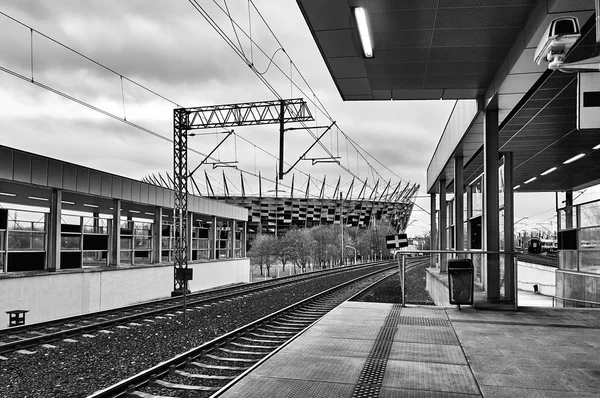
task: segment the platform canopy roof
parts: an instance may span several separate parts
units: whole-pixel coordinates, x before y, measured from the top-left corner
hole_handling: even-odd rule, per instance
[[[533,60],[536,47],[551,19],[567,15],[577,17],[586,32],[569,54],[567,61],[577,61],[598,53],[600,47],[595,43],[594,0],[327,0],[297,0],[309,28],[343,100],[477,100],[475,110],[463,127],[459,137],[444,145],[444,132],[433,159],[438,158],[434,170],[428,170],[428,191],[436,192],[435,180],[444,179],[451,185],[453,178],[453,156],[464,156],[466,183],[483,173],[483,109],[498,109],[500,130],[500,151],[514,151],[514,181],[521,191],[553,191],[573,189],[591,185],[600,179],[600,152],[590,149],[600,143],[599,130],[576,130],[576,96],[577,74],[547,71],[545,64],[537,65]],[[365,7],[373,37],[373,58],[364,57],[353,12],[354,7]],[[579,161],[566,165],[561,162],[581,152],[589,154]],[[540,173],[556,166],[558,170],[541,178]],[[535,176],[540,177],[528,184],[522,183]]]

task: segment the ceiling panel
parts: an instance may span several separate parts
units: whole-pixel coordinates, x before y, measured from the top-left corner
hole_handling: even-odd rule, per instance
[[[355,22],[352,16],[352,7],[361,6],[366,7],[373,39],[374,55],[373,59],[362,59],[371,88],[373,98],[389,99],[388,90],[400,90],[404,99],[432,98],[427,91],[418,94],[414,89],[441,91],[444,99],[477,97],[486,91],[523,28],[536,0],[503,1],[497,0],[401,0],[353,0],[341,1],[297,0],[330,71],[337,82],[341,78],[349,77],[357,67],[343,67],[342,62],[333,60],[339,57],[362,57],[362,50]],[[337,85],[343,98],[359,91],[363,96],[363,87],[351,91],[348,82],[344,82],[344,89]],[[423,76],[417,80],[413,76]]]

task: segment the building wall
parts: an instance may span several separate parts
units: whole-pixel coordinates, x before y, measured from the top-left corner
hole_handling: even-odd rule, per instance
[[[115,308],[160,298],[170,297],[173,286],[174,271],[172,265],[156,265],[149,267],[87,268],[82,270],[49,272],[31,274],[25,273],[0,275],[0,314],[7,317],[0,322],[0,329],[8,327],[8,316],[5,311],[17,309],[31,310],[26,315],[26,324]],[[192,292],[227,284],[249,282],[249,259],[236,259],[232,260],[188,264],[194,271],[193,279],[189,284],[189,288]]]
[[[579,303],[575,301],[563,300],[557,299],[557,306],[574,307],[589,307],[600,308],[600,275],[587,274],[562,270],[556,270],[556,294],[557,298],[562,298],[579,300],[597,303],[593,304]]]
[[[524,290],[532,292],[533,290],[533,284],[538,285],[539,292],[544,295],[552,296],[555,295],[556,289],[556,274],[557,268],[538,264],[534,264],[520,261],[518,263],[518,289]]]

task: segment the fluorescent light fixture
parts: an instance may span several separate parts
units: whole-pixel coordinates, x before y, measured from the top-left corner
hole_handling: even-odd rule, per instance
[[[547,175],[551,173],[557,169],[557,167],[553,167],[541,173],[542,177],[543,176]]]
[[[166,218],[170,216],[163,214],[162,217]]]
[[[365,57],[369,58],[373,57],[373,50],[372,41],[367,20],[366,12],[365,8],[361,7],[356,7],[354,11],[355,16],[358,27],[360,37],[363,50]]]
[[[563,164],[568,164],[574,162],[579,159],[585,156],[584,152],[579,154],[563,162]]]
[[[94,208],[98,208],[99,206],[92,204],[88,204],[84,203],[83,206],[88,207]]]
[[[33,196],[29,196],[28,198],[33,200],[44,201],[48,201],[50,200],[46,198],[42,198]]]
[[[515,190],[521,187],[521,185],[517,185],[513,187],[513,190]]]
[[[528,180],[523,183],[526,184],[527,184],[537,179],[537,177],[533,177]]]
[[[595,150],[600,149],[600,144],[597,145],[591,149]]]
[[[0,193],[1,196],[5,196],[16,197],[16,194],[1,192]]]
[[[156,214],[148,212],[147,212],[143,213],[147,215],[153,216]]]
[[[141,211],[133,210],[129,210],[130,213],[134,213],[139,214],[140,212]]]
[[[73,205],[75,204],[75,202],[67,201],[61,201],[62,204],[66,204]]]

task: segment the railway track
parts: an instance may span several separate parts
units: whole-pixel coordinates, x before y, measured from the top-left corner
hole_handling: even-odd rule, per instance
[[[182,306],[182,297],[163,299],[141,304],[45,322],[0,330],[0,354],[4,354],[19,350],[27,349],[42,344],[47,344],[55,341],[134,322],[144,319],[180,311]],[[382,263],[370,263],[372,264],[347,267],[341,267],[280,278],[227,287],[204,292],[189,294],[187,300],[187,306],[197,306],[248,297],[253,294],[263,293],[268,289],[276,289],[302,282],[314,278],[326,277],[335,274],[347,272],[366,267],[376,266]]]
[[[183,397],[202,397],[217,396],[220,391],[235,383],[236,379],[241,378],[262,360],[296,336],[317,320],[344,301],[354,296],[367,288],[397,272],[396,263],[351,280],[282,309],[163,362],[138,374],[88,396],[88,398],[108,398],[125,397],[148,398]]]

